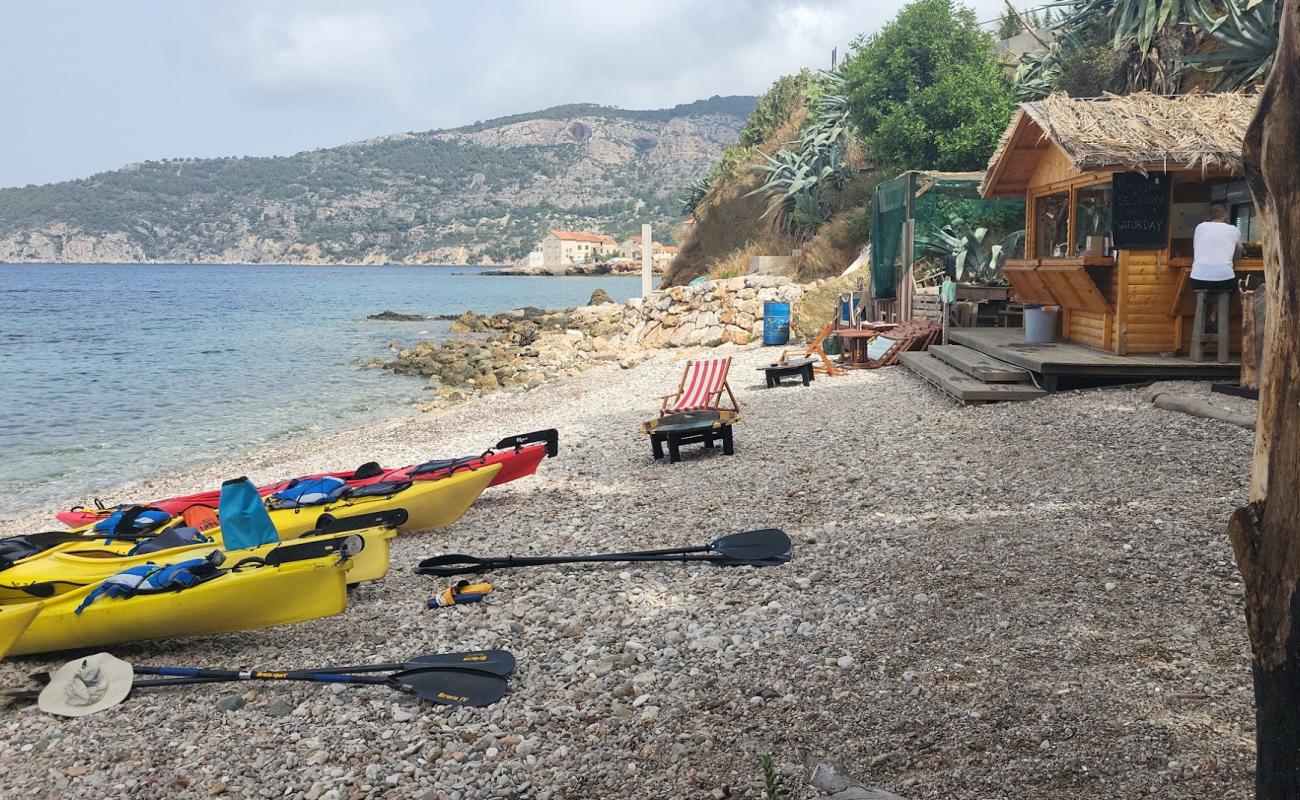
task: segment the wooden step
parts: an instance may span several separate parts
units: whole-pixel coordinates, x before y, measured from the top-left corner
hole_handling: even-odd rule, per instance
[[[1031,382],[1031,377],[1028,371],[962,345],[951,344],[947,345],[933,345],[928,349],[931,354],[956,369],[981,381],[994,383],[1013,382]]]
[[[984,383],[924,351],[902,353],[898,361],[944,392],[952,396],[963,404],[1031,400],[1046,395],[1046,391],[1029,384],[1015,383]]]

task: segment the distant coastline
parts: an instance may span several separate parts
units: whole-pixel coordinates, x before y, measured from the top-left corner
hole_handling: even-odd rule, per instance
[[[107,261],[69,261],[65,260],[45,261],[36,260],[10,261],[0,260],[0,267],[9,266],[73,265],[96,266],[130,266],[139,265],[162,266],[243,266],[266,267],[285,266],[294,267],[386,267],[500,269],[510,268],[510,264],[498,264],[442,263],[327,261],[277,261],[271,262],[249,261],[183,261],[161,260]]]
[[[589,264],[570,264],[559,268],[549,267],[533,267],[513,265],[504,265],[500,268],[489,269],[480,274],[497,276],[550,277],[636,277],[641,275],[641,264],[611,264],[598,262]],[[652,274],[659,277],[664,273],[662,267],[657,264],[652,267]]]

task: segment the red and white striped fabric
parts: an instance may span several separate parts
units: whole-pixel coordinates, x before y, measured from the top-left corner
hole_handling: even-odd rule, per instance
[[[679,412],[716,407],[717,403],[716,399],[725,386],[731,358],[727,358],[700,360],[691,362],[688,368],[688,374],[681,392],[676,401],[668,410],[672,412]]]

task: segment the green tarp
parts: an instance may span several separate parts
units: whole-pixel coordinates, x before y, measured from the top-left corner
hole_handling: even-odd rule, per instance
[[[871,272],[873,295],[878,298],[893,298],[895,294],[895,272],[899,261],[901,240],[906,211],[909,176],[905,174],[877,185],[873,204],[871,226],[872,257]]]
[[[973,227],[987,227],[991,230],[985,244],[990,244],[1009,232],[1023,228],[1024,209],[1023,200],[983,200],[978,193],[979,178],[912,171],[877,185],[872,205],[871,226],[872,265],[871,276],[873,295],[878,298],[895,298],[902,265],[903,234],[909,207],[908,191],[915,192],[910,204],[913,227],[913,254],[918,260],[927,255],[927,246],[936,230],[958,216]]]

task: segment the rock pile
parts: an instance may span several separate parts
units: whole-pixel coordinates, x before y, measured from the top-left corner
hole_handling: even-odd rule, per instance
[[[398,322],[413,321],[425,321],[430,318],[422,314],[414,313],[402,313],[389,310],[386,310],[375,314],[368,315],[365,319],[373,321],[394,321]]]
[[[756,275],[700,283],[692,286],[674,287],[655,293],[645,302],[629,301],[624,319],[625,339],[646,348],[689,346],[713,347],[726,342],[741,345],[761,338],[763,330],[763,303],[768,302],[796,302],[802,295],[806,288],[788,278]]]
[[[450,325],[451,338],[441,342],[422,342],[399,352],[393,361],[370,363],[398,374],[416,375],[430,379],[440,400],[456,401],[501,390],[527,391],[561,375],[571,375],[596,364],[615,360],[626,369],[645,358],[648,350],[666,347],[744,345],[762,338],[764,302],[796,302],[806,288],[783,277],[749,276],[668,289],[653,293],[647,302],[638,297],[623,303],[599,303],[565,311],[547,311],[529,307],[495,315],[461,314]],[[599,300],[599,289],[591,299]]]
[[[627,350],[618,342],[620,304],[600,306],[615,313],[578,317],[569,312],[548,312],[533,308],[519,309],[502,314],[485,316],[466,311],[449,327],[454,336],[442,342],[423,342],[399,351],[393,361],[372,364],[399,374],[416,375],[430,379],[438,399],[453,402],[502,390],[521,392],[536,388],[547,380],[572,374],[599,363],[617,360],[630,367]]]

